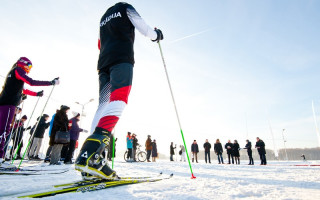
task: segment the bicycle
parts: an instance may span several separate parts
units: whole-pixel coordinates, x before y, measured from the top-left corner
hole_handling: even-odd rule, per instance
[[[136,150],[135,159],[135,160],[141,162],[145,162],[147,158],[147,153],[145,151],[141,151],[140,149],[141,145],[140,144]],[[128,149],[124,154],[124,160],[128,162],[129,160],[127,159]]]

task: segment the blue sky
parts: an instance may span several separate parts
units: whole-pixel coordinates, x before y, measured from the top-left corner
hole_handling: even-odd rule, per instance
[[[229,139],[237,139],[243,147],[247,136],[254,142],[257,135],[266,141],[267,148],[273,148],[269,124],[269,119],[277,148],[283,148],[281,132],[284,128],[288,147],[314,147],[319,146],[312,114],[311,103],[313,99],[320,120],[320,98],[318,86],[320,70],[320,18],[318,1],[188,1],[151,1],[129,1],[151,27],[158,27],[163,31],[165,39],[161,43],[175,95],[183,129],[188,145],[196,138],[201,145],[206,138],[213,143],[217,137],[224,143]],[[85,102],[92,98],[97,99],[98,89],[96,66],[98,55],[97,42],[99,21],[106,9],[118,1],[40,1],[7,1],[2,1],[0,9],[0,73],[5,76],[9,69],[19,56],[27,56],[33,61],[34,67],[29,75],[36,79],[52,79],[57,76],[61,76],[61,85],[56,88],[46,112],[51,115],[60,104],[66,104],[76,111],[82,110],[74,101]],[[158,47],[136,31],[135,54],[136,59],[133,86],[128,105],[115,131],[119,140],[118,148],[125,148],[124,136],[127,131],[137,132],[143,145],[146,135],[150,134],[159,142],[160,152],[168,153],[171,140],[178,145],[182,143]],[[83,126],[89,129],[96,106],[96,101],[86,107],[87,116],[83,121]],[[25,106],[26,114],[32,110],[35,99],[29,98]],[[49,95],[50,89],[45,88],[45,93]],[[38,112],[44,103],[44,98]]]

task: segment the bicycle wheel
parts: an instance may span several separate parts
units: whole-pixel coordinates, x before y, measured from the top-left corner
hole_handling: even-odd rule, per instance
[[[127,156],[128,152],[127,150],[124,154],[124,160],[127,161]]]
[[[139,161],[142,162],[146,161],[147,155],[145,154],[147,153],[142,151],[138,153],[137,156]]]

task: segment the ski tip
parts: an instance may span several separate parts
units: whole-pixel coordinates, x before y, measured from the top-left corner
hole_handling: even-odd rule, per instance
[[[195,179],[197,178],[193,175],[195,174],[192,174],[191,179]]]

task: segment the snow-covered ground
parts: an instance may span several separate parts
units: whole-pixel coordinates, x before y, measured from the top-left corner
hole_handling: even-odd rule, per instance
[[[251,166],[246,165],[248,161],[243,161],[241,165],[217,165],[216,161],[211,164],[205,164],[204,161],[193,165],[193,169],[196,179],[190,179],[189,165],[185,162],[171,162],[164,160],[160,160],[155,163],[127,163],[118,159],[115,163],[115,169],[120,176],[132,175],[137,176],[156,175],[160,172],[166,174],[175,173],[172,179],[151,183],[144,183],[119,187],[84,193],[74,193],[57,195],[52,197],[46,197],[45,199],[77,200],[82,199],[91,200],[106,199],[172,199],[245,199],[320,199],[320,167],[316,166],[293,166],[297,164],[320,164],[320,162],[280,162],[272,161],[266,166],[255,165]],[[17,193],[36,192],[45,189],[53,189],[52,185],[66,183],[81,179],[80,174],[73,169],[73,165],[49,166],[47,164],[31,162],[23,164],[29,168],[49,170],[54,169],[72,169],[67,172],[60,174],[25,176],[0,175],[0,199],[16,199]]]

